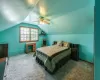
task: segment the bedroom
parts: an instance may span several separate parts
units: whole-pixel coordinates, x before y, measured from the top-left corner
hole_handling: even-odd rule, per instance
[[[6,63],[5,58],[0,58],[0,71],[1,77],[0,75],[0,80],[7,78],[7,80],[14,80],[14,77],[17,76],[16,80],[22,80],[22,79],[26,80],[30,79],[31,80],[41,80],[66,80],[64,79],[73,80],[79,80],[81,77],[84,80],[93,80],[93,76],[94,56],[94,49],[93,51],[94,45],[94,7],[95,1],[93,0],[65,0],[17,0],[19,1],[13,0],[9,0],[9,2],[6,0],[1,0],[0,3],[0,45],[5,44],[6,45],[8,50],[3,50],[8,52],[4,54],[9,57],[7,57],[8,64],[7,66]],[[49,46],[53,46],[53,42],[56,41],[62,41],[72,43],[73,45],[78,44],[79,48],[77,47],[76,47],[79,53],[78,56],[80,60],[76,61],[74,60],[70,60],[64,65],[59,69],[57,71],[59,72],[57,75],[57,72],[53,75],[50,74],[46,71],[45,71],[43,67],[36,63],[35,58],[36,56],[34,52],[30,54],[26,54],[26,43],[30,43],[29,44],[34,42],[33,46],[35,50],[40,48],[44,46],[43,43],[44,40],[46,40],[46,45],[45,47]],[[22,38],[21,31],[22,28],[26,30],[29,30],[27,34],[28,35],[27,40]],[[85,67],[89,67],[90,72],[85,71]],[[0,57],[5,56],[2,54],[3,47],[0,52]],[[31,52],[33,50],[32,45],[28,48]],[[32,33],[31,31],[32,29],[38,33],[30,34]],[[76,70],[78,70],[75,68],[80,68],[80,66],[82,66],[78,73]],[[80,74],[80,76],[73,74],[74,73]],[[33,38],[30,38],[32,34]],[[18,68],[17,65],[21,65]],[[41,77],[36,77],[39,75]],[[74,64],[72,66],[71,62],[72,63]],[[68,68],[70,69],[66,69],[66,67]],[[65,71],[66,73],[64,73],[64,69]],[[69,74],[67,74],[67,70]],[[92,77],[87,77],[90,76]]]

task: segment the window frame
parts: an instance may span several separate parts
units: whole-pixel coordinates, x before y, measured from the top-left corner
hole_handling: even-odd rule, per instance
[[[37,28],[28,27],[20,26],[19,31],[19,41],[20,43],[27,42],[35,42],[39,40],[39,33],[39,29]],[[30,37],[29,41],[21,41],[21,28],[29,28],[30,33],[29,36],[30,34],[29,38]],[[37,38],[38,38],[37,40],[31,40],[31,29],[35,29],[38,30]]]

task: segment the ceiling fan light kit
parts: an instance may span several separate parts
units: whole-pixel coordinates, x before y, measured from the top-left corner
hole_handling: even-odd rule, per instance
[[[40,13],[39,19],[37,21],[33,21],[33,22],[38,22],[39,24],[50,24],[50,19],[48,19],[42,15],[43,12],[45,12],[43,7],[40,7],[41,8],[42,12]],[[34,8],[36,7],[40,0],[37,0],[36,4],[34,5]],[[33,3],[34,2],[34,0],[28,0],[29,1],[29,3]],[[33,9],[34,10],[34,9]],[[33,12],[34,12],[34,11]]]
[[[40,23],[45,24],[50,24],[50,20],[45,18],[42,16],[40,16]]]

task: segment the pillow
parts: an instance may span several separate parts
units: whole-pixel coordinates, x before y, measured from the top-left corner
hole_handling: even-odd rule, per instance
[[[57,45],[60,45],[61,43],[61,41],[57,41]]]
[[[63,46],[63,41],[57,41],[57,45],[59,46]]]
[[[56,45],[57,43],[57,41],[55,41],[54,40],[53,45]]]
[[[70,47],[68,42],[63,42],[63,46],[66,47]]]

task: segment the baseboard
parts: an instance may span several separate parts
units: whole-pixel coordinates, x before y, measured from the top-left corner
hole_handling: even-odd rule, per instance
[[[95,65],[93,64],[95,63],[91,62],[81,59],[79,59],[79,60],[89,63]]]

